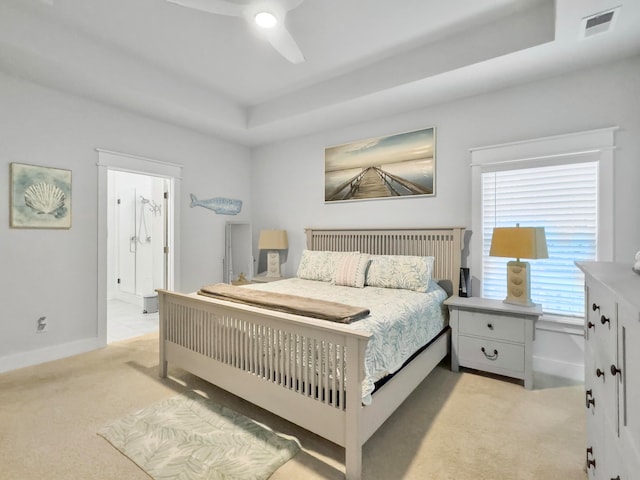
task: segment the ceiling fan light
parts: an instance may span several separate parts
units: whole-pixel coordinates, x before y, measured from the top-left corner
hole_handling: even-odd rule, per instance
[[[264,11],[257,13],[254,17],[255,22],[259,27],[268,29],[272,28],[276,25],[277,21],[276,17],[271,13]]]

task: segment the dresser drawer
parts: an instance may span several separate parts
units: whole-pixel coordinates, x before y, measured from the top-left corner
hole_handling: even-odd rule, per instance
[[[510,341],[520,343],[524,343],[525,339],[525,320],[521,318],[477,311],[461,311],[459,319],[459,330],[460,334],[485,337],[493,339]]]
[[[504,374],[508,371],[523,373],[525,369],[525,349],[524,345],[518,345],[485,339],[465,336],[462,335],[458,337],[459,359],[460,365],[465,365],[474,368]]]

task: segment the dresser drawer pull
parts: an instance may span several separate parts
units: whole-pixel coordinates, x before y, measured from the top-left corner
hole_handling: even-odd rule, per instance
[[[600,321],[601,319],[601,324],[603,325],[608,322],[610,327],[610,319],[607,317],[603,315],[602,314]]]
[[[619,475],[615,477],[613,477],[609,480],[621,480],[621,479]]]
[[[487,353],[484,347],[482,347],[481,350],[487,359],[492,360],[496,360],[498,357],[498,352],[495,348],[492,355],[488,354]]]
[[[591,468],[593,465],[594,469],[596,466],[596,462],[595,458],[590,460],[589,455],[593,456],[593,448],[589,446],[586,450],[586,465],[587,469]]]
[[[595,400],[593,397],[592,391],[593,390],[589,389],[585,392],[586,394],[586,408],[590,409],[590,406],[595,406]]]
[[[597,368],[596,371],[596,375],[598,378],[602,376],[604,381],[604,377],[605,373],[604,371]]]
[[[595,331],[595,324],[590,321],[589,320],[587,325],[589,330],[590,329],[593,328]]]
[[[611,374],[614,376],[621,373],[621,369],[617,368],[616,366],[612,364],[610,368]]]
[[[489,323],[488,322],[487,327],[489,330],[493,330],[494,328],[493,324]]]
[[[595,311],[600,309],[600,306],[594,303],[592,305],[592,309],[595,313]]]

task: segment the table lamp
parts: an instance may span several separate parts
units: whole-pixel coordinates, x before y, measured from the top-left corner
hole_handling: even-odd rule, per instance
[[[548,254],[544,227],[520,227],[518,223],[516,227],[500,228],[494,228],[489,255],[497,257],[508,257],[518,259],[507,263],[507,296],[503,302],[523,306],[530,306],[534,305],[530,297],[530,266],[528,262],[521,262],[520,258],[534,259],[548,258]]]
[[[279,250],[283,250],[288,248],[288,241],[287,232],[284,230],[262,230],[260,233],[258,249],[263,250],[268,250],[267,257],[267,268],[266,277],[277,278],[281,277],[280,268],[280,257]]]

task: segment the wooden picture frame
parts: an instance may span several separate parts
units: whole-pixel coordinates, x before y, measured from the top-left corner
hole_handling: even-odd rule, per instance
[[[71,229],[71,199],[72,179],[70,170],[39,166],[11,163],[10,168],[10,228],[57,229]]]
[[[436,165],[435,146],[435,127],[392,135],[372,138],[346,144],[325,148],[325,203],[355,200],[390,198],[400,198],[435,195],[435,170]]]

